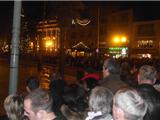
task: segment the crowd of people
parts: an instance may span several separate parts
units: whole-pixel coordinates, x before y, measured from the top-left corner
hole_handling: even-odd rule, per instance
[[[74,84],[68,84],[62,79],[61,74],[55,73],[50,77],[51,82],[48,90],[41,88],[40,83],[39,77],[29,77],[26,83],[26,88],[27,94],[25,95],[15,94],[17,93],[8,95],[4,101],[4,108],[6,112],[6,115],[0,118],[6,120],[160,120],[160,91],[159,78],[158,74],[159,72],[154,64],[143,62],[143,64],[138,64],[139,60],[132,64],[128,61],[116,60],[112,58],[108,58],[103,61],[102,70],[103,78],[96,74],[94,70],[88,66],[83,69],[80,69],[77,74],[77,82]]]

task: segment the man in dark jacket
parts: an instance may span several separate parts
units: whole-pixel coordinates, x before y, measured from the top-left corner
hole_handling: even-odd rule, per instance
[[[113,59],[111,58],[109,58],[105,60],[103,66],[103,78],[104,79],[100,80],[99,84],[104,87],[107,87],[108,88],[114,93],[121,88],[126,87],[128,87],[128,85],[124,82],[121,80],[120,79],[120,67],[118,63]]]

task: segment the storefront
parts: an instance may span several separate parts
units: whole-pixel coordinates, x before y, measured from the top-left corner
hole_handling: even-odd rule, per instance
[[[90,48],[83,43],[84,42],[79,42],[79,43],[73,46],[70,50],[70,55],[72,55],[74,57],[79,57],[88,56],[90,52]]]
[[[108,52],[109,54],[115,58],[124,57],[128,57],[128,47],[109,47]]]

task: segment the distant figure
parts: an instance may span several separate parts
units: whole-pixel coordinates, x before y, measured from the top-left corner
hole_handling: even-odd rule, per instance
[[[8,95],[4,101],[4,108],[6,112],[7,116],[9,120],[23,120],[25,119],[24,115],[24,111],[23,106],[24,108],[23,104],[24,100],[22,96],[17,94],[11,94],[9,95]]]
[[[120,67],[118,63],[116,62],[117,61],[111,58],[109,58],[105,60],[103,66],[103,79],[99,81],[99,84],[104,87],[109,88],[113,93],[114,94],[117,90],[121,88],[129,86],[127,84],[121,80],[120,79]]]
[[[46,90],[39,88],[31,92],[25,97],[24,102],[24,108],[25,112],[24,113],[29,119],[30,120],[56,120],[57,118],[57,117],[52,110],[52,106],[53,102],[52,98],[47,90]]]
[[[63,99],[62,97],[64,93],[64,89],[66,88],[67,84],[62,78],[60,74],[59,73],[55,73],[50,77],[50,81],[51,81],[49,86],[49,90],[54,102],[53,103],[53,110],[56,115],[61,114],[60,108],[63,103]]]
[[[146,103],[143,99],[138,93],[135,89],[130,89],[125,88],[124,90],[124,88],[119,90],[118,90],[114,96],[113,99],[113,109],[112,107],[113,116],[114,120],[143,120],[144,117],[147,111],[147,107],[148,107]]]
[[[109,89],[102,87],[94,87],[96,88],[92,89],[91,94],[89,98],[89,106],[90,112],[89,110],[88,115],[86,119],[84,120],[114,120],[112,119],[111,110],[112,107],[111,106],[112,102],[113,94]]]
[[[38,88],[39,88],[40,84],[39,82],[40,82],[38,78],[33,76],[32,76],[28,78],[26,84],[26,89],[28,93],[29,93]]]

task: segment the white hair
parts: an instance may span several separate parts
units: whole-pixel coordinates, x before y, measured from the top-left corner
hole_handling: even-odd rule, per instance
[[[147,109],[147,105],[141,97],[137,92],[137,91],[133,89],[129,89],[125,88],[126,89],[121,89],[115,94],[113,102],[114,105],[119,108],[123,111],[126,119],[131,120],[143,120],[143,118],[146,113]]]
[[[110,113],[111,111],[111,104],[113,96],[112,92],[108,89],[103,87],[94,87],[96,88],[92,89],[91,94],[89,100],[89,106],[91,110],[97,112],[97,111],[101,111],[103,113],[101,114]]]

